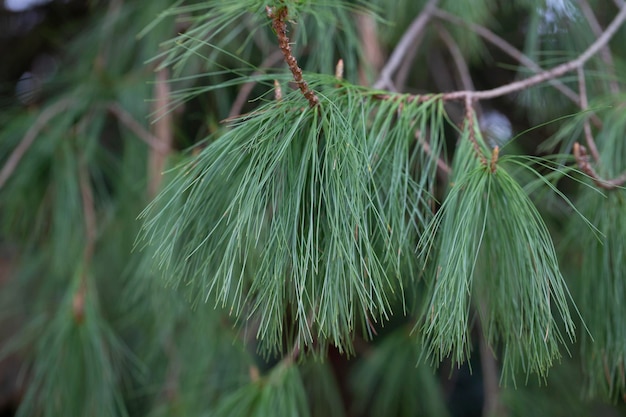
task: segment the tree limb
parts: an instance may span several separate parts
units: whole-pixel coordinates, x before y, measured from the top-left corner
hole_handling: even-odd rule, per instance
[[[582,66],[592,57],[607,44],[626,19],[626,6],[623,6],[614,19],[598,39],[592,44],[581,54],[577,58],[540,73],[526,79],[510,83],[493,89],[478,91],[460,91],[443,94],[443,100],[454,100],[463,99],[468,96],[475,100],[491,99],[523,90],[546,81],[556,78],[565,74]]]
[[[415,40],[419,37],[430,20],[439,0],[429,0],[423,10],[411,24],[404,34],[385,65],[381,71],[381,73],[373,88],[378,89],[383,89],[387,88],[395,92],[392,80],[392,76],[400,66],[403,61],[408,50],[415,44]]]
[[[474,90],[475,88],[468,66],[458,45],[447,30],[439,24],[436,25],[438,35],[444,43],[448,49],[455,65],[461,82],[460,83],[463,89],[468,90]]]
[[[610,48],[606,45],[600,50],[600,55],[603,60],[610,75],[609,82],[609,87],[612,94],[619,94],[620,90],[618,82],[614,72],[615,67]],[[595,36],[598,37],[602,35],[602,29],[592,9],[587,0],[579,0],[581,9]]]
[[[617,188],[626,183],[626,172],[622,173],[619,177],[610,180],[606,180],[600,177],[598,173],[594,169],[589,162],[589,158],[586,152],[586,148],[577,142],[574,143],[573,151],[575,158],[581,170],[589,176],[598,187],[609,190]]]
[[[600,159],[599,152],[598,152],[588,119],[585,119],[583,127],[587,144],[589,147],[591,154],[597,163]],[[578,75],[579,87],[579,92],[581,100],[581,109],[585,112],[588,108],[588,102],[586,86],[585,78],[583,69],[581,66],[577,71]]]
[[[15,170],[23,157],[35,140],[43,128],[47,125],[49,121],[68,108],[75,100],[70,98],[66,98],[56,102],[48,107],[39,115],[30,129],[28,130],[19,144],[13,151],[0,172],[0,190]]]
[[[303,78],[302,70],[298,65],[296,58],[293,55],[287,34],[287,26],[286,22],[288,15],[288,10],[286,6],[282,6],[276,10],[266,6],[266,12],[269,18],[272,19],[272,26],[278,39],[279,45],[285,60],[292,73],[294,80],[305,97],[308,100],[311,107],[315,107],[319,104],[319,100],[314,91],[310,89],[307,83]]]
[[[234,101],[228,116],[228,119],[234,118],[240,114],[248,98],[257,82],[253,81],[244,84],[240,89]],[[278,63],[282,57],[281,51],[274,51],[260,64],[260,69],[270,67]],[[252,77],[263,74],[262,70],[257,70],[252,75]]]
[[[447,21],[456,25],[462,25],[476,33],[484,39],[498,48],[524,66],[537,73],[546,71],[527,56],[512,45],[488,29],[484,27],[464,20],[440,9],[435,9],[433,15],[438,18]],[[557,79],[547,80],[551,85],[576,104],[579,105],[580,101],[577,94],[563,83]]]
[[[162,143],[161,140],[153,135],[134,119],[133,116],[124,109],[118,104],[113,102],[107,106],[107,110],[115,116],[119,121],[133,132],[136,136],[147,144],[156,151],[165,155],[169,153],[169,145]]]

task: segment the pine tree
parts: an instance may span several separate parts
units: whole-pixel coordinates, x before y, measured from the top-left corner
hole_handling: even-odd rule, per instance
[[[597,415],[623,412],[626,400],[625,249],[625,157],[626,2],[582,0],[574,2],[477,0],[470,2],[431,0],[417,2],[272,0],[117,2],[91,5],[90,19],[62,52],[59,74],[46,83],[36,104],[5,106],[0,112],[0,239],[12,254],[12,273],[2,290],[2,358],[18,357],[22,363],[18,416],[449,416]]]

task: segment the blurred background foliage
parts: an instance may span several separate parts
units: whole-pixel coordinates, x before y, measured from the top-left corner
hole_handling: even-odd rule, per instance
[[[603,234],[601,239],[562,200],[532,195],[560,253],[562,272],[589,331],[579,322],[577,340],[544,380],[526,376],[494,385],[486,363],[502,367],[479,343],[481,329],[471,328],[471,363],[459,366],[448,357],[436,368],[425,358],[426,349],[410,335],[415,318],[399,314],[373,325],[369,338],[353,334],[351,357],[330,345],[311,357],[261,354],[254,326],[238,321],[229,309],[199,302],[189,303],[183,292],[166,288],[150,266],[152,251],[136,249],[140,213],[171,178],[167,170],[204,149],[213,139],[232,129],[222,121],[252,111],[273,98],[274,78],[289,86],[284,64],[263,5],[257,1],[230,2],[171,0],[50,0],[17,11],[7,0],[0,9],[0,392],[0,414],[10,416],[487,416],[611,416],[626,415],[624,365],[626,346],[624,190],[598,192],[564,176],[557,186]],[[494,32],[544,69],[574,58],[598,37],[597,27],[606,27],[624,1],[481,0],[466,2],[440,1],[439,12],[405,58],[394,80],[397,91],[415,94],[465,90],[454,53],[458,51],[477,90],[495,88],[533,73],[468,27],[474,24]],[[376,0],[340,3],[321,1],[291,1],[297,12],[290,27],[294,53],[305,71],[333,75],[337,61],[343,58],[345,81],[370,87],[404,33],[428,2]],[[517,94],[481,103],[482,129],[486,139],[505,144],[512,135],[521,134],[505,146],[508,154],[539,155],[571,152],[574,141],[583,141],[584,121],[592,116],[555,88],[542,84]],[[612,179],[624,170],[626,30],[621,28],[610,44],[611,63],[601,53],[585,67],[589,104],[603,123],[594,125],[602,158],[600,174]],[[463,107],[450,102],[442,149],[454,156]],[[559,78],[564,87],[578,92],[576,73]],[[434,194],[443,197],[447,179],[438,177]],[[206,21],[212,22],[223,31],[207,30]],[[421,292],[420,283],[405,293]],[[496,398],[498,408],[484,405]],[[532,183],[519,171],[521,183]]]

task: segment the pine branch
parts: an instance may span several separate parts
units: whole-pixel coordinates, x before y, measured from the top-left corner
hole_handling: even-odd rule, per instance
[[[257,83],[253,81],[243,85],[239,91],[234,101],[228,116],[229,120],[241,114],[242,109],[246,102],[254,87]],[[252,77],[263,74],[261,69],[273,66],[281,60],[282,50],[280,51],[276,51],[268,56],[261,64],[260,69],[253,73]]]
[[[477,324],[479,336],[479,346],[480,362],[482,371],[484,396],[483,405],[483,411],[481,415],[491,417],[503,417],[508,414],[502,399],[501,388],[499,384],[500,380],[500,371],[496,357],[496,355],[490,346],[487,337],[482,328],[482,323],[478,319]],[[486,308],[484,304],[477,307],[481,309],[482,317],[487,317]]]
[[[438,8],[433,13],[436,17],[454,24],[466,27],[474,32],[510,56],[523,65],[535,72],[540,73],[546,71],[512,45],[485,27],[467,21]],[[577,105],[580,105],[580,100],[576,93],[564,84],[559,79],[550,79],[548,82]]]
[[[448,49],[451,55],[459,77],[461,81],[460,85],[466,90],[475,90],[474,84],[467,64],[458,45],[447,30],[440,25],[437,25],[437,31],[440,37]]]
[[[85,243],[83,251],[82,270],[78,278],[79,280],[78,288],[75,293],[72,300],[72,311],[75,319],[78,324],[83,323],[85,312],[85,304],[87,296],[87,271],[91,266],[92,259],[95,251],[96,239],[96,232],[97,224],[94,203],[93,191],[90,182],[89,174],[84,156],[81,156],[78,165],[78,178],[81,196],[84,221],[85,239]]]
[[[167,155],[170,150],[169,145],[152,134],[133,118],[134,117],[117,103],[110,103],[107,107],[108,111],[113,114],[116,118],[139,138],[157,152],[163,155]]]
[[[120,115],[125,120],[129,121],[134,130],[141,133],[145,138],[144,140],[150,139],[150,143],[153,144],[150,149],[148,167],[148,195],[154,197],[158,191],[163,178],[162,174],[165,167],[167,157],[172,152],[174,123],[172,112],[168,111],[170,100],[170,88],[167,81],[169,74],[169,69],[161,69],[156,72],[156,79],[153,94],[155,98],[155,102],[154,106],[155,110],[154,135],[151,135],[141,127],[137,128],[132,118],[128,119],[130,115],[126,115],[124,111],[119,106],[115,106]]]
[[[444,100],[455,100],[464,99],[468,96],[473,100],[478,100],[491,99],[523,90],[546,81],[556,78],[581,67],[608,43],[626,19],[626,6],[623,6],[613,20],[607,27],[600,37],[582,53],[577,58],[562,64],[531,77],[489,90],[477,91],[461,91],[442,94]]]
[[[293,55],[287,34],[287,24],[288,10],[286,6],[282,6],[276,10],[267,6],[266,11],[268,16],[272,21],[272,26],[277,36],[280,49],[297,85],[302,93],[309,102],[311,107],[315,107],[319,104],[319,100],[316,94],[309,87],[307,83],[303,78],[302,70],[298,65],[296,58]]]
[[[468,138],[472,145],[476,156],[480,161],[483,166],[487,166],[487,161],[484,155],[481,151],[476,136],[475,117],[475,113],[471,96],[465,96],[465,117],[464,121],[467,126],[466,128],[468,132]]]
[[[619,84],[614,72],[615,66],[611,51],[607,44],[600,50],[600,55],[605,64],[605,67],[609,75],[609,86],[611,94],[619,94],[620,90]],[[578,0],[583,13],[589,24],[594,34],[598,38],[601,36],[603,31],[592,9],[587,0]]]
[[[448,178],[452,172],[450,167],[444,160],[437,156],[433,154],[429,144],[422,137],[421,133],[418,129],[415,133],[415,137],[422,148],[427,155],[432,159],[436,159],[437,167],[439,173],[444,183],[448,181]]]
[[[573,148],[573,152],[579,167],[585,173],[592,179],[597,186],[609,190],[621,187],[626,181],[626,172],[625,172],[616,178],[608,180],[601,178],[600,176],[591,165],[587,153],[586,148],[575,141]]]
[[[72,105],[76,100],[72,98],[66,98],[60,100],[48,107],[43,111],[39,115],[32,126],[28,130],[17,147],[13,151],[0,172],[0,189],[2,189],[6,182],[13,173],[28,150],[37,138],[40,133],[52,119]]]
[[[586,111],[588,108],[588,102],[586,84],[584,71],[582,66],[577,69],[577,71],[579,86],[580,106],[582,111]],[[590,125],[588,119],[585,119],[583,129],[584,127],[585,136],[587,144],[595,161],[599,163],[600,156],[592,134]]]
[[[373,86],[374,89],[388,89],[395,92],[392,80],[393,75],[404,60],[408,50],[415,46],[415,41],[421,34],[430,20],[439,0],[429,0],[422,11],[407,29],[382,70],[378,79]]]
[[[505,169],[493,170],[476,159],[472,141],[463,138],[457,151],[454,168],[455,176],[451,190],[420,240],[419,245],[419,256],[431,270],[433,290],[421,328],[423,340],[431,358],[437,362],[449,356],[458,363],[468,359],[470,347],[469,320],[471,302],[475,297],[486,302],[480,320],[490,346],[502,346],[504,373],[511,374],[521,366],[527,373],[534,372],[545,377],[547,370],[560,354],[558,346],[564,343],[564,338],[552,312],[554,308],[563,318],[564,330],[572,341],[574,337],[574,325],[568,309],[569,294],[559,268],[555,251],[548,231],[535,207],[519,185]],[[492,160],[500,165],[504,162],[497,159],[497,149]],[[438,248],[432,260],[431,253],[436,243]],[[464,137],[471,133],[464,129]],[[526,166],[520,161],[516,165]],[[445,300],[456,300],[452,304]]]

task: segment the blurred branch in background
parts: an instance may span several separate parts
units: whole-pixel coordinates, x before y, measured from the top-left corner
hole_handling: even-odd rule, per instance
[[[48,1],[20,10],[6,1],[0,13],[0,56],[11,58],[0,62],[0,348],[0,407],[17,416],[337,416],[561,416],[616,415],[624,411],[626,346],[625,307],[624,194],[626,150],[623,84],[626,58],[625,0],[501,2],[497,0],[364,2],[122,0],[110,2]]]

